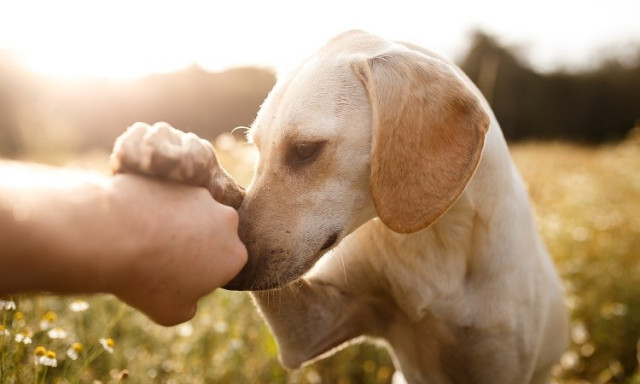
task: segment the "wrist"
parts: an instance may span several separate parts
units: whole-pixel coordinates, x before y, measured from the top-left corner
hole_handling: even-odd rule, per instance
[[[108,183],[102,192],[104,200],[100,214],[100,239],[105,242],[101,247],[97,247],[97,251],[102,251],[97,256],[98,260],[93,265],[96,276],[94,287],[100,292],[114,294],[120,296],[135,279],[135,275],[139,272],[137,267],[139,255],[148,253],[147,246],[150,228],[144,224],[145,212],[136,201],[139,195],[144,193],[131,188],[131,179],[137,176],[118,175],[109,179]]]
[[[7,184],[1,188],[0,193],[4,208],[0,220],[7,229],[0,238],[8,245],[4,248],[3,262],[9,276],[3,275],[3,289],[16,292],[35,291],[50,291],[62,293],[90,293],[102,291],[103,272],[99,262],[103,257],[96,249],[105,250],[104,244],[95,244],[100,241],[101,222],[100,213],[108,203],[108,177],[95,173],[64,170],[38,165],[3,165],[4,172],[14,172],[16,177],[7,178]]]
[[[59,292],[80,293],[110,293],[113,280],[117,276],[122,261],[119,256],[123,253],[125,244],[120,238],[118,216],[114,213],[118,205],[109,178],[105,176],[85,173],[78,173],[76,184],[68,183],[69,189],[61,190],[53,199],[55,203],[48,220],[44,220],[42,231],[50,236],[42,244],[54,244],[48,262],[52,271],[60,271],[57,279],[51,278],[52,290]]]

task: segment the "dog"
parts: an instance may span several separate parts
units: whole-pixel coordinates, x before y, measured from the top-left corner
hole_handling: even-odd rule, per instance
[[[545,383],[567,344],[568,322],[561,282],[537,230],[526,188],[512,161],[504,137],[487,101],[461,70],[441,56],[412,44],[389,41],[362,31],[350,31],[337,36],[277,82],[260,109],[247,137],[260,151],[255,174],[245,192],[216,163],[212,145],[162,124],[152,127],[137,124],[118,141],[112,159],[114,172],[138,172],[208,187],[216,199],[239,208],[239,234],[249,252],[249,263],[225,288],[250,292],[278,342],[280,362],[290,369],[328,355],[360,335],[384,341],[398,371],[393,379],[414,383]],[[172,139],[175,144],[172,150],[162,147]]]

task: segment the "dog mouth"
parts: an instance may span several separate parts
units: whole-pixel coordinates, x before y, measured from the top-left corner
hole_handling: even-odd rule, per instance
[[[262,274],[270,269],[262,263],[269,263],[270,259],[264,259],[260,262],[250,260],[240,273],[222,288],[229,290],[252,291],[260,291],[280,288],[296,280],[309,271],[324,254],[335,246],[339,241],[341,230],[337,230],[329,235],[317,252],[316,252],[302,264],[294,265],[290,265],[284,273],[278,274],[278,279],[274,281],[270,281],[271,279],[264,280]]]
[[[319,254],[320,254],[332,248],[336,243],[338,239],[340,232],[341,231],[336,231],[329,236],[320,249]]]

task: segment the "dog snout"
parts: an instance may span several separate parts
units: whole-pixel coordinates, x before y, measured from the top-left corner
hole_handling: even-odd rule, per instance
[[[275,210],[255,210],[256,205],[252,204],[252,199],[243,201],[238,212],[240,219],[238,229],[239,238],[246,246],[248,253],[248,258],[247,262],[239,274],[234,277],[224,288],[230,290],[255,291],[271,289],[285,285],[302,274],[301,270],[292,263],[294,256],[292,231],[289,227],[290,223],[278,217]]]

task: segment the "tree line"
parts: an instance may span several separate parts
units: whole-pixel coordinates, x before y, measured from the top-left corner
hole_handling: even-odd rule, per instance
[[[28,151],[30,143],[49,140],[54,145],[66,140],[71,142],[70,149],[110,148],[115,138],[129,125],[137,121],[153,122],[166,121],[175,126],[210,139],[224,132],[231,132],[236,126],[250,126],[260,105],[275,83],[275,76],[272,71],[260,68],[237,68],[212,74],[196,66],[170,74],[153,75],[130,81],[114,81],[91,79],[76,82],[59,80],[31,73],[18,65],[9,52],[0,52],[0,156],[19,156]],[[634,59],[623,62],[615,59],[605,60],[593,69],[578,72],[560,71],[549,73],[536,72],[510,48],[500,45],[497,39],[482,32],[478,32],[473,36],[469,51],[460,62],[460,66],[487,96],[508,140],[551,139],[596,143],[622,139],[634,125],[640,125],[640,47]]]
[[[482,32],[476,32],[470,50],[460,64],[462,68],[487,97],[508,140],[539,139],[551,139],[592,143],[620,140],[635,126],[640,125],[640,46],[637,47],[632,59],[623,63],[620,59],[608,58],[597,64],[594,69],[572,72],[559,70],[551,73],[542,74],[535,71],[518,57],[515,52],[500,45],[495,38]]]

